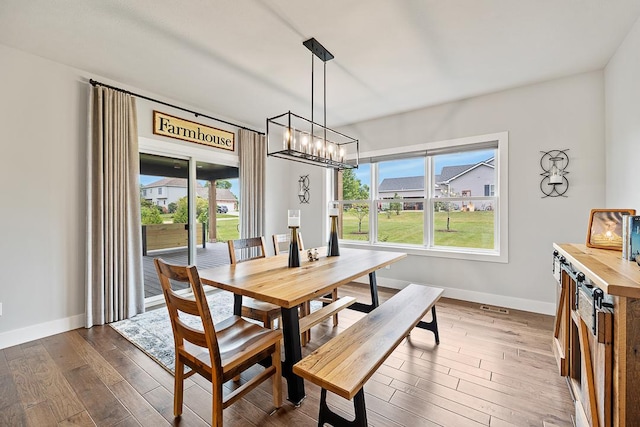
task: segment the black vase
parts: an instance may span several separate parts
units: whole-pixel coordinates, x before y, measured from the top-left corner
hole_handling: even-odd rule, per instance
[[[340,256],[338,241],[337,223],[338,217],[336,216],[331,216],[331,229],[328,243],[327,254],[328,257],[335,256]]]
[[[300,267],[300,258],[298,242],[297,233],[297,227],[291,227],[291,239],[289,248],[288,267]]]

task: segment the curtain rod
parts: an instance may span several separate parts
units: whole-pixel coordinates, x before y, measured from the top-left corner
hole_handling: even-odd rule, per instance
[[[197,117],[201,116],[215,121],[223,123],[246,130],[252,131],[257,133],[261,135],[265,135],[265,133],[243,126],[227,121],[214,117],[181,107],[162,101],[155,99],[142,95],[123,89],[91,79],[89,81],[92,86],[96,86],[98,85],[131,95],[140,98],[160,104],[183,111],[189,113],[193,114]]]

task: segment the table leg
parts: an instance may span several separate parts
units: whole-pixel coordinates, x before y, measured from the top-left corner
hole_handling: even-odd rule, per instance
[[[288,400],[298,407],[305,397],[305,392],[303,379],[293,373],[292,369],[293,365],[302,359],[298,310],[297,306],[289,309],[283,307],[281,310],[283,339],[284,341],[285,359],[282,364],[282,375],[287,379],[288,395]]]
[[[370,273],[369,274],[370,288],[371,300],[371,304],[355,303],[348,308],[358,311],[366,313],[370,312],[374,309],[379,306],[379,300],[378,296],[376,275],[375,271]]]
[[[234,294],[234,315],[240,316],[242,311],[242,295],[238,294]]]

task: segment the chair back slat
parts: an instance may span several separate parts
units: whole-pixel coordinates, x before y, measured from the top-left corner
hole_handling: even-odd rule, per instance
[[[174,305],[176,309],[180,312],[188,313],[193,316],[200,316],[200,310],[196,301],[192,299],[188,299],[181,296],[172,291],[167,296],[170,300],[170,304]]]
[[[208,348],[208,344],[207,342],[205,333],[201,330],[196,329],[186,324],[179,318],[176,323],[176,329],[178,334],[185,340],[193,344],[204,348]]]
[[[230,260],[230,264],[235,264],[253,259],[266,257],[266,251],[264,237],[260,236],[261,237],[255,237],[243,239],[229,240],[228,245]]]
[[[287,253],[289,249],[289,245],[291,240],[290,234],[273,234],[272,237],[275,255],[278,255],[282,253]],[[298,246],[300,251],[304,251],[304,246],[302,238],[302,233],[298,231],[297,233],[298,241]]]

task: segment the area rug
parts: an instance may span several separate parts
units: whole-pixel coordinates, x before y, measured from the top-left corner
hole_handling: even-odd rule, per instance
[[[167,370],[174,375],[175,368],[175,358],[173,332],[167,309],[164,306],[127,319],[109,324],[115,330]],[[233,293],[220,290],[206,296],[211,311],[214,324],[229,317],[233,314]],[[202,325],[198,317],[185,315],[185,323],[195,328],[202,329]],[[321,307],[321,302],[312,301],[311,306],[312,311]],[[251,318],[246,320],[253,321]]]
[[[166,305],[131,318],[109,324],[111,327],[144,352],[168,371],[173,374],[175,370],[175,362],[174,339],[171,324]],[[233,293],[219,290],[206,297],[208,302],[214,324],[229,317],[233,314]],[[185,315],[185,322],[191,326],[202,330],[202,325],[198,317]]]

